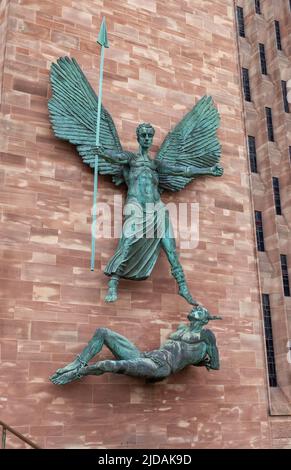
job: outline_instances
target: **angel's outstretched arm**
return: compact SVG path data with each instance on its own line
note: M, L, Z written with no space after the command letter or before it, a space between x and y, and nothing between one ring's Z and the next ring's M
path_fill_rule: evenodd
M181 176L190 177L206 175L217 176L221 176L223 173L223 169L219 165L215 165L212 167L201 168L190 165L186 166L173 163L169 163L164 161L158 161L158 170L160 174L164 174L174 176Z
M94 150L98 156L102 157L105 160L112 164L120 165L124 164L128 164L130 159L130 156L128 152L116 151L114 151L106 149L106 151L103 147L99 146L101 147L95 147Z

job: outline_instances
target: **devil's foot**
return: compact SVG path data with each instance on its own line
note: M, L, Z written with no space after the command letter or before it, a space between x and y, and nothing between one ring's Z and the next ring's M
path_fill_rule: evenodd
M56 373L54 373L60 375L62 374L70 371L80 367L80 362L78 358L75 359L75 360L67 365L63 368L57 369Z
M57 385L62 385L71 382L80 378L80 368L78 367L73 370L65 371L67 372L58 373L58 371L50 377L51 382Z

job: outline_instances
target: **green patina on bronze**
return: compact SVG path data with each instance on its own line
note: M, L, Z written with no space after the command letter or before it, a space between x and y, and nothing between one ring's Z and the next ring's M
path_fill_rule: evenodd
M100 146L96 147L96 119L98 104L98 98L86 78L75 59L64 57L51 66L51 82L53 94L49 102L50 116L55 135L76 145L83 162L94 168L98 154L98 172L103 175L111 175L113 181L117 186L124 182L128 188L123 231L117 249L105 268L105 273L110 276L108 293L105 300L109 302L116 301L119 278L124 278L135 280L145 279L150 275L162 248L166 254L171 267L171 271L179 287L179 293L189 304L198 305L197 301L190 294L182 267L179 260L169 216L160 196L163 190L178 191L182 189L197 177L202 175L221 176L224 170L219 165L221 150L216 133L219 123L219 114L210 97L204 96L166 137L155 159L151 159L148 153L153 141L154 129L150 124L144 123L137 127L138 152L134 153L123 150L113 121L107 110L101 105L100 134ZM148 236L149 231L154 235Z
M200 306L192 309L188 316L189 324L180 324L177 329L159 349L143 353L125 337L107 328L98 328L88 344L72 363L57 371L50 379L54 384L63 385L87 375L99 375L109 372L143 378L153 382L162 380L175 373L180 371L189 365L204 366L208 369L219 370L219 354L216 344L215 336L212 331L203 327L211 320L221 319L220 317L210 316L208 311ZM102 349L103 345L107 346L117 360L103 360L91 365L87 365Z
M96 134L96 146L100 146L100 129L101 113L102 95L103 79L104 57L104 49L109 47L105 17L104 16L101 26L99 34L97 39L97 43L101 46L100 69L99 78L99 94L97 111ZM94 271L95 263L96 226L97 216L97 201L98 179L98 155L96 152L95 156L94 169L94 180L93 203L92 213L91 246L91 271Z

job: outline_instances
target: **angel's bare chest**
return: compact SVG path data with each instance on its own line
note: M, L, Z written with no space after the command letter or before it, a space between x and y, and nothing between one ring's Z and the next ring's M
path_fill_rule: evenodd
M159 182L158 174L156 168L155 162L148 160L136 159L131 161L129 166L128 173L128 177L127 177L130 196L131 195L143 200L139 202L142 202L145 198L145 202L157 201L159 198L158 186Z
M155 163L150 161L138 160L134 160L136 161L130 162L128 174L129 182L134 185L138 184L138 186L144 189L152 187L158 186L159 182L159 178Z
M152 160L148 158L140 157L138 155L138 157L131 160L129 164L129 169L132 174L137 174L135 175L142 174L148 174L157 175L157 170L155 161Z

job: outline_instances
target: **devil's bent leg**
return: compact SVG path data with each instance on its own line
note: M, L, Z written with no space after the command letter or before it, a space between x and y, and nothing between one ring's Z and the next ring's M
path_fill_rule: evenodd
M79 356L82 361L86 363L102 350L103 345L107 346L109 350L113 353L116 358L121 359L129 359L138 357L142 354L135 345L123 336L107 328L98 328L92 338L84 349Z
M63 374L76 369L86 366L91 359L102 350L103 345L106 345L117 359L131 359L140 357L141 353L136 346L123 336L107 328L98 328L91 339L81 353L76 357L74 361L68 364L63 368L57 370L53 376Z
M108 360L100 361L95 364L85 367L80 370L81 375L98 375L102 373L108 372L127 375L135 377L153 378L160 377L166 377L171 374L170 367L166 364L162 367L154 363L151 359L143 358L133 360Z

